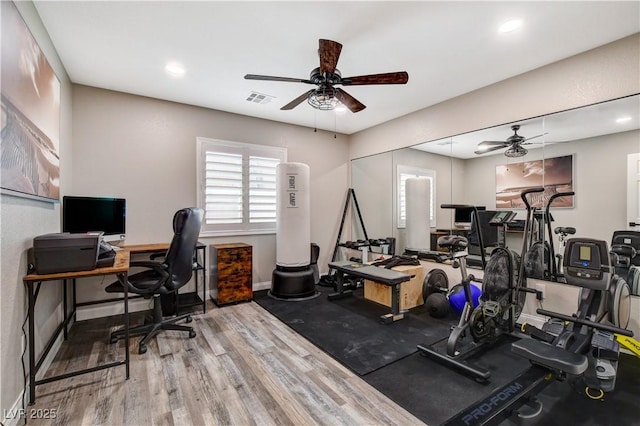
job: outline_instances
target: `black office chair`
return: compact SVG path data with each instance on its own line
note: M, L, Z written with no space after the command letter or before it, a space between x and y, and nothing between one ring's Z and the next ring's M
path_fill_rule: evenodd
M146 353L148 341L162 330L171 330L188 331L190 339L197 335L192 327L175 324L180 321L192 322L189 314L173 317L163 320L160 296L173 293L190 281L192 274L194 252L199 234L204 213L203 209L195 208L180 209L174 216L173 221L174 236L162 262L158 261L132 261L129 266L146 268L148 269L128 276L128 292L142 295L146 298L153 298L153 316L151 321L145 320L145 324L128 329L131 336L145 334L139 345L139 354ZM105 289L110 293L125 291L123 287L119 281L111 284ZM111 344L125 336L125 329L116 331L111 334Z

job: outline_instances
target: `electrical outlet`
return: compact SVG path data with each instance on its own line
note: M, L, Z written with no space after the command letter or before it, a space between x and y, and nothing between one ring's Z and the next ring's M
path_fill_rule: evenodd
M538 300L543 300L545 296L546 287L545 284L540 283L536 283L535 286L536 291L538 292L536 295Z

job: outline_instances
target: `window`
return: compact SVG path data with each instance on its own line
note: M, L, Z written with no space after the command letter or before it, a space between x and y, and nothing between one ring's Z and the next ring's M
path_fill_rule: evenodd
M198 205L205 210L202 233L206 235L231 235L265 233L274 233L276 228L276 165L286 161L287 148L280 148L224 141L198 137L197 141Z
M436 174L435 170L425 169L402 165L398 165L397 168L397 216L397 224L398 228L402 228L406 227L406 197L405 186L407 178L416 177L424 177L429 179L430 183L430 192L431 196L430 205L430 227L436 227L435 213L436 193Z

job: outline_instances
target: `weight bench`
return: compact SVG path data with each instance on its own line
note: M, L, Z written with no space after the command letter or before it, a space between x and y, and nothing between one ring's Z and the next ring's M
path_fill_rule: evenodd
M345 276L348 275L352 277L366 279L384 285L392 287L391 313L380 316L382 322L388 324L403 319L406 311L400 311L400 284L411 280L412 276L407 274L389 269L347 261L341 261L339 262L330 262L328 267L336 271L336 293L332 293L328 295L328 300L335 300L350 296L352 295L352 290L345 290L344 287Z

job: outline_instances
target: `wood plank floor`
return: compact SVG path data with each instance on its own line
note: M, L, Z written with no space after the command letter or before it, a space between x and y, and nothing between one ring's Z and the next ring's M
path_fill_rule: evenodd
M40 425L271 425L424 425L421 421L410 414L256 304L252 302L220 308L210 303L206 314L194 314L192 324L198 336L190 340L185 333L165 331L152 340L145 355L137 354L137 337L131 340L131 377L126 381L124 367L114 368L38 386L36 403L27 409L55 410L55 419L29 419L29 424ZM116 318L82 321L75 325L68 341L64 343L47 375L55 374L123 358L124 351L122 343L108 344L108 330L118 328ZM141 322L140 315L132 316L132 325Z

